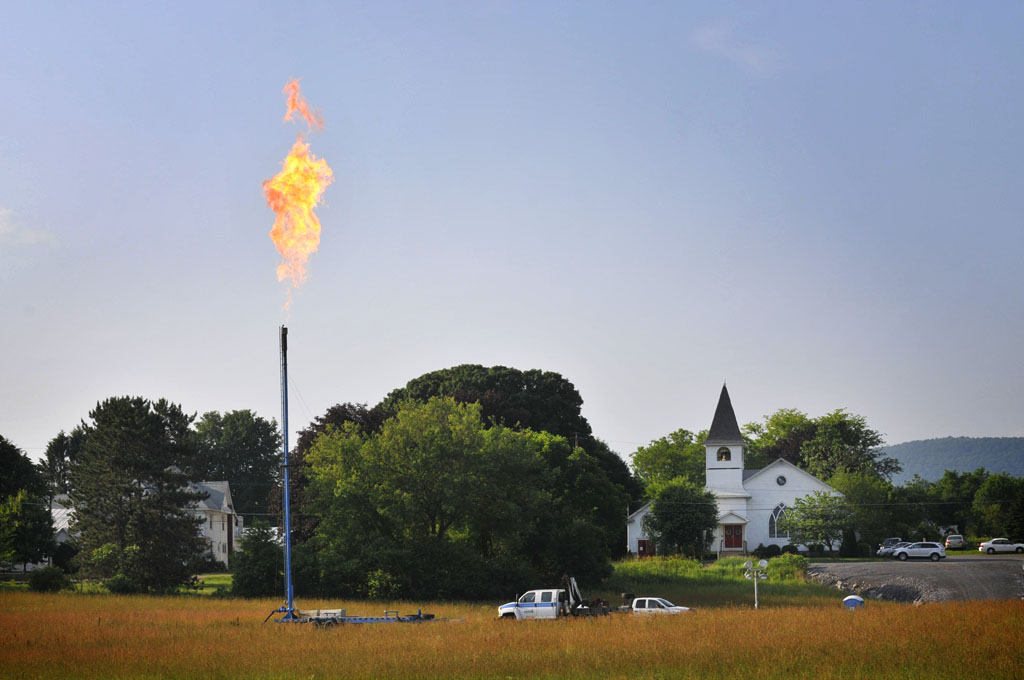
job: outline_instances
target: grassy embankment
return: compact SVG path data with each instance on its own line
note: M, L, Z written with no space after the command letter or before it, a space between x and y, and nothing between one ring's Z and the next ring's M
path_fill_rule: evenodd
M322 631L308 626L261 623L266 615L281 604L280 599L253 600L0 592L0 677L162 678L395 677L597 677L712 678L873 677L902 678L1017 677L1024 664L1024 603L1017 601L912 606L870 602L864 610L847 613L836 601L842 594L784 578L781 572L764 584L762 610L752 610L752 585L741 577L743 560L704 568L679 560L620 563L606 587L662 596L699 609L682 616L642 617L622 614L588 620L507 623L495 619L495 604L299 601L302 608L344 607L354 614L375 615L396 607L406 614L420 608L453 621L426 624L347 626ZM970 669L949 661L971 658Z

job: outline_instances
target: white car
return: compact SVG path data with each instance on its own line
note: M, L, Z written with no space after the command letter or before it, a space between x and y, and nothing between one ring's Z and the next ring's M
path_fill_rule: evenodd
M989 541L983 542L979 545L979 551L989 554L994 554L998 552L1009 552L1024 553L1024 544L1020 543L1014 543L1005 538L995 538Z
M633 613L640 614L677 614L692 610L688 607L678 606L663 598L644 597L634 599L632 606Z
M895 549L892 554L893 558L905 561L910 558L927 558L936 561L946 557L945 549L941 544L932 542L919 542Z

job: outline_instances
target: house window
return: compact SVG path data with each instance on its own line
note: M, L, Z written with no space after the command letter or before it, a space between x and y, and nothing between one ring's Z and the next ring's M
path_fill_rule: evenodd
M724 462L731 461L731 450L727 447L721 447L717 453L717 461Z
M213 519L212 515L210 516L209 517L209 528L212 529L213 527Z
M779 503L773 511L769 519L769 538L789 538L790 536L789 532L780 530L778 526L778 521L786 516L786 509L784 503Z

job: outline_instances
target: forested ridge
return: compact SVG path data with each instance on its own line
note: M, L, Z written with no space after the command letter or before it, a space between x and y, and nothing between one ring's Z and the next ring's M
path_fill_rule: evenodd
M926 480L935 481L942 477L946 470L969 472L982 467L992 473L1004 472L1016 477L1024 477L1024 437L947 437L925 440L916 440L885 447L885 455L898 459L902 465L903 471L893 476L893 483L901 484L917 475Z

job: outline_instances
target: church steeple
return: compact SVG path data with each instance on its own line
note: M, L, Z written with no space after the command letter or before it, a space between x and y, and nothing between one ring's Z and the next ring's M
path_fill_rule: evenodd
M724 383L721 394L705 444L718 446L729 445L743 445L743 440L725 383Z
M707 488L742 492L745 446L727 389L724 384L716 410L705 444L706 462L705 468Z

